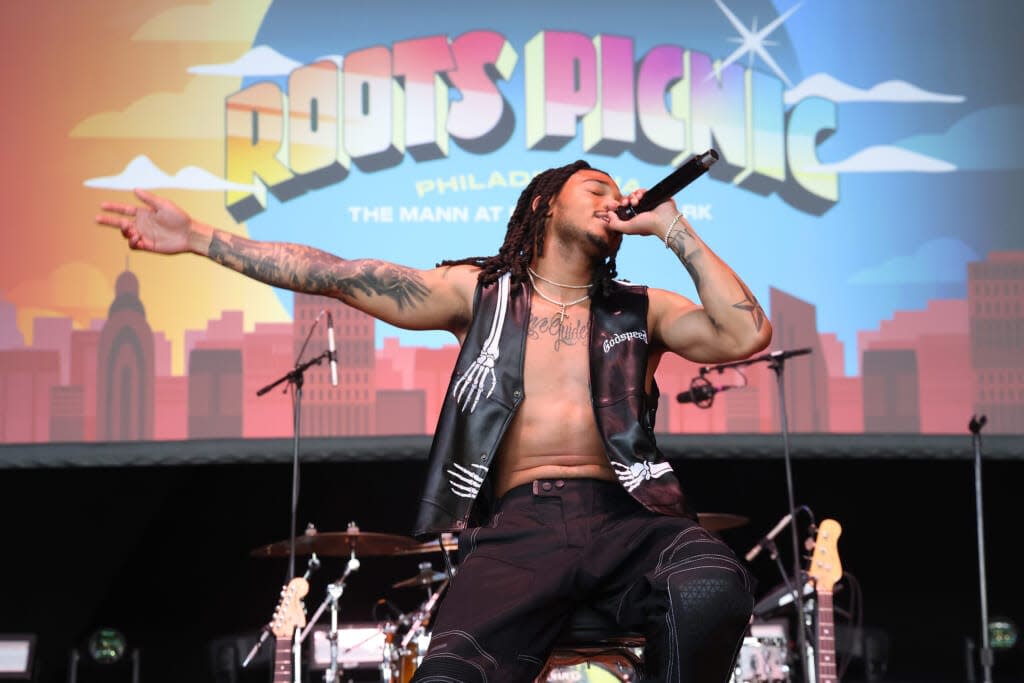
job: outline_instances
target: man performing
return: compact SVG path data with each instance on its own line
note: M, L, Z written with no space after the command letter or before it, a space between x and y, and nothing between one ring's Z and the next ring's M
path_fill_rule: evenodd
M672 352L701 364L740 360L767 347L772 327L744 282L702 242L671 199L624 222L614 210L640 202L642 189L623 197L611 176L580 161L538 174L521 194L497 256L448 261L426 271L377 260L346 260L307 246L249 240L200 223L163 198L137 190L141 205L104 203L96 222L121 229L131 248L162 253L194 252L272 286L332 297L399 328L449 330L462 346L436 429L414 535L422 537L448 531L459 533L459 566L434 619L429 649L413 681L530 682L542 668L555 640L575 606L585 602L622 626L645 634L645 681L720 683L727 681L753 607L751 579L730 549L700 526L672 469L654 444L654 421L658 392L654 377L661 355ZM617 282L615 256L625 235L652 235L672 251L695 282L701 306L674 292Z

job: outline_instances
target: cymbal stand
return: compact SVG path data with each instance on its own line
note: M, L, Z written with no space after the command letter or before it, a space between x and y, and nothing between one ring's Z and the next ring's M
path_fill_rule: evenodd
M360 562L356 555L355 545L353 544L350 551L350 556L342 576L336 581L327 586L327 596L309 620L305 630L297 640L297 647L302 643L313 629L325 609L329 606L331 611L328 639L330 644L330 663L324 674L326 683L336 683L338 675L338 601L344 592L345 584L350 574L360 568ZM350 529L354 526L350 524Z
M408 646L412 639L418 635L420 630L425 623L429 623L433 610L439 598L449 584L450 579L445 579L439 586L437 590L431 593L429 587L427 588L428 594L428 598L417 612L413 621L410 626L401 643L401 649L404 651Z

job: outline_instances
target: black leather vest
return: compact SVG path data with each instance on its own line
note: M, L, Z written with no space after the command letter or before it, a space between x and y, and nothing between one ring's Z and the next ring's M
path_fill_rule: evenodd
M455 367L432 443L424 491L413 533L417 536L460 531L470 525L472 512L482 512L476 503L489 499L487 475L505 432L524 396L523 365L531 301L530 284L511 285L508 273L491 285L477 288L474 301L474 315ZM669 464L657 448L653 431L657 400L657 386L649 397L644 388L648 361L647 288L615 282L608 295L594 296L590 306L590 377L595 418L610 463L624 487L645 507L657 513L696 519Z

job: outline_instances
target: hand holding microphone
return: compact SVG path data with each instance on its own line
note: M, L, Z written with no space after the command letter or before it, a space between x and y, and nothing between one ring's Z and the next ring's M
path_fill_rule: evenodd
M627 221L640 213L651 210L670 198L702 175L719 159L719 155L715 149L709 150L693 157L647 191L636 206L624 206L617 209L616 214L622 221Z

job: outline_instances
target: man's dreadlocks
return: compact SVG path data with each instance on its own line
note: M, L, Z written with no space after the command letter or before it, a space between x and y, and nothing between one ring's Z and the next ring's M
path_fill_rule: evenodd
M515 209L509 221L504 242L496 255L488 257L469 257L464 259L443 261L438 266L471 265L480 266L479 282L485 286L494 282L505 272L510 272L514 284L528 280L527 268L535 256L543 255L544 223L550 212L550 204L571 176L578 171L593 168L585 161L579 160L571 164L544 171L531 180L520 196ZM599 285L594 289L602 293L606 292L611 280L617 276L614 254L595 269L592 284ZM534 210L532 201L537 195L541 198Z

